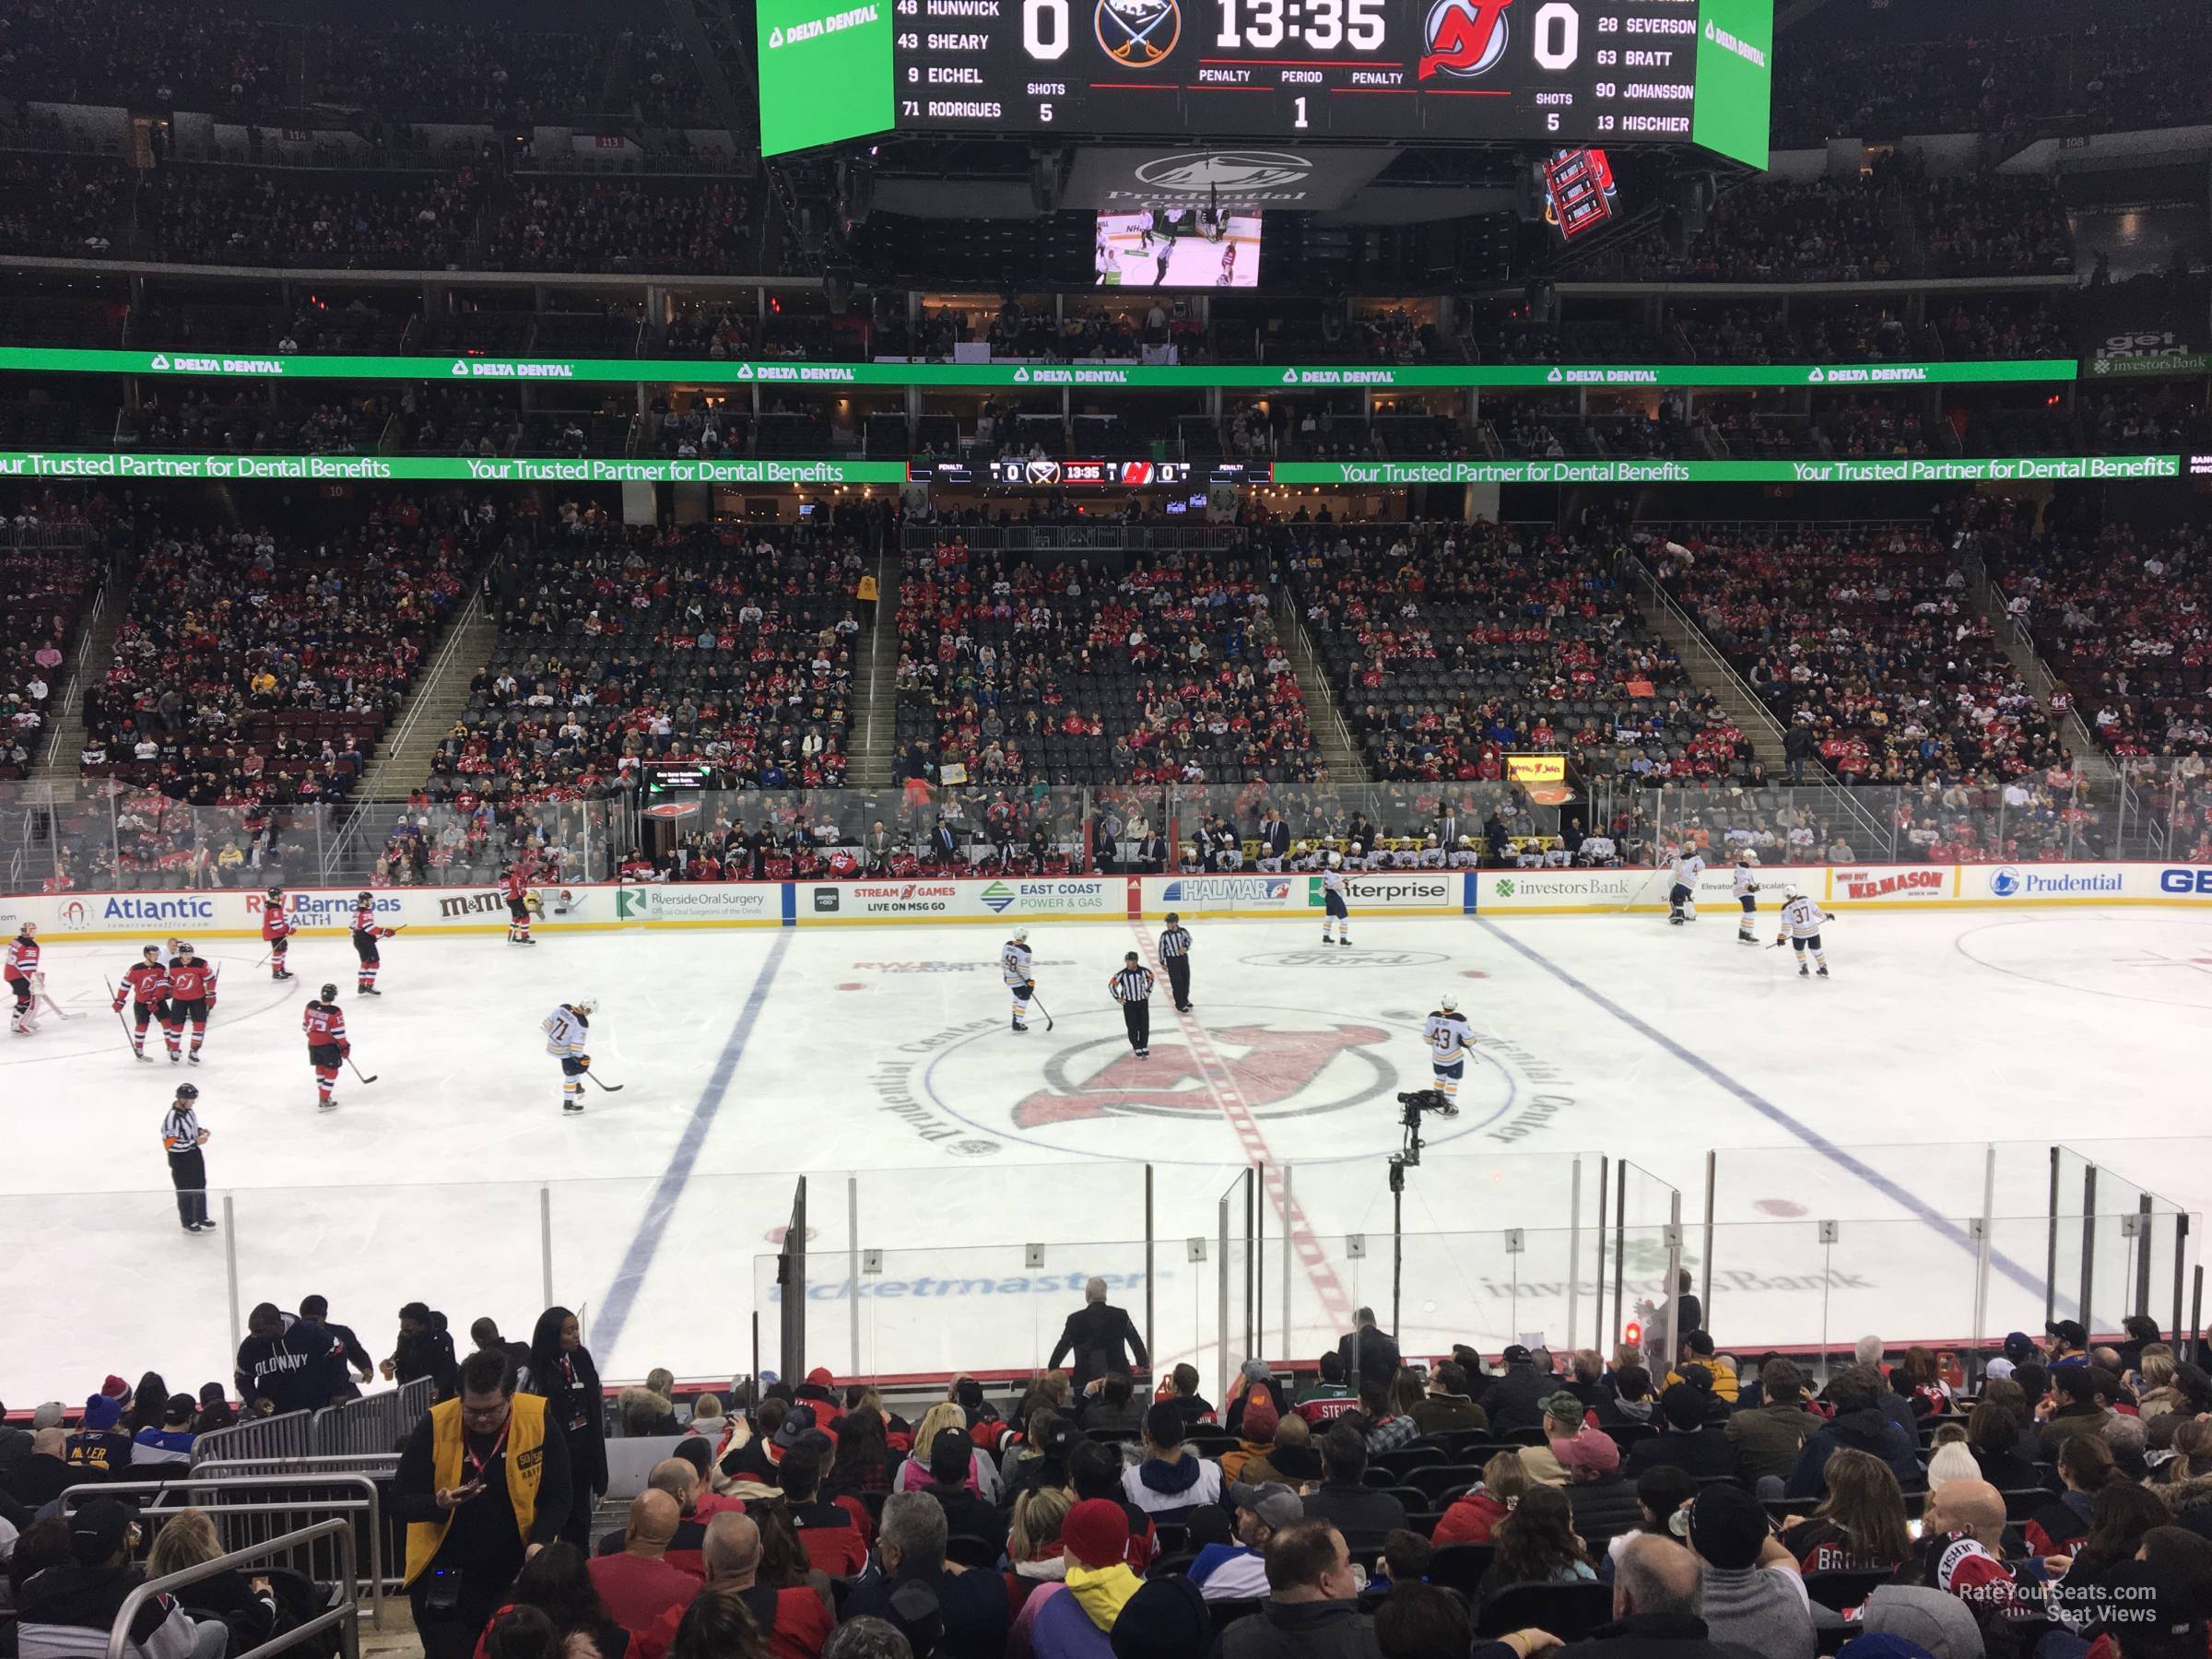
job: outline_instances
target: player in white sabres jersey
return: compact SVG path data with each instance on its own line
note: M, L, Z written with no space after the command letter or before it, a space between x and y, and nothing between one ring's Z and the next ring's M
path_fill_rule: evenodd
M1026 928L1016 928L1001 949L1002 976L1012 996L1011 1029L1016 1033L1027 1031L1026 1017L1034 991L1033 959Z
M1473 1031L1465 1016L1459 1012L1455 997L1446 994L1425 1021L1423 1038L1431 1052L1432 1087L1444 1097L1441 1115L1449 1117L1457 1115L1456 1095L1465 1073L1465 1056L1473 1042Z
M1673 850L1669 862L1670 892L1669 925L1678 925L1696 919L1695 903L1696 884L1705 869L1705 860L1691 847L1684 846Z
M595 1010L595 1001L586 998L560 1005L540 1023L547 1039L547 1053L559 1059L563 1075L563 1113L582 1113L583 1107L583 1075L592 1062L585 1049L590 1017Z
M1808 952L1820 978L1830 977L1823 948L1820 930L1822 924L1834 919L1794 885L1787 888L1780 917L1781 931L1774 944L1777 948L1785 942L1794 944L1800 977L1810 977L1807 960Z
M1339 943L1348 947L1348 912L1346 901L1342 853L1332 851L1328 855L1326 867L1322 876L1324 913L1323 938L1324 944ZM1341 938L1334 936L1332 930L1341 925Z
M1739 854L1732 872L1732 891L1740 907L1739 928L1736 935L1739 943L1756 945L1758 941L1754 932L1754 921L1757 912L1757 894L1760 890L1751 853L1747 850Z

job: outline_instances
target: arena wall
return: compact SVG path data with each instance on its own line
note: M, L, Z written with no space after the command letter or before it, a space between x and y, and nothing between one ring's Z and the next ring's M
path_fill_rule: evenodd
M1320 877L1299 874L1159 877L954 877L877 881L547 886L540 888L542 932L921 924L1043 924L1070 921L1159 920L1172 909L1187 920L1317 917L1322 908ZM2154 862L1760 867L1761 910L1771 912L1791 881L1836 912L2123 905L2212 910L2212 866ZM1489 869L1356 873L1347 882L1352 914L1420 917L1653 913L1665 909L1666 875L1648 869ZM0 896L0 929L10 935L28 919L51 941L259 937L264 896L259 888ZM508 915L498 888L486 887L376 888L379 922L422 935L503 935ZM293 888L287 900L303 933L338 935L348 930L359 888ZM1733 911L1730 868L1711 867L1700 880L1699 903Z

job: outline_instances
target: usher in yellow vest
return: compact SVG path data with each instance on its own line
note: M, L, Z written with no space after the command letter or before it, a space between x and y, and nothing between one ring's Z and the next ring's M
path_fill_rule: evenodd
M519 1394L513 1396L503 1460L508 1493L525 1548L531 1533L542 1476L547 1402L542 1396ZM431 1472L433 1490L449 1489L462 1484L464 1435L458 1397L433 1405L429 1413L432 1430ZM427 1570L443 1542L453 1512L446 1511L436 1521L409 1523L406 1535L406 1583L410 1584Z

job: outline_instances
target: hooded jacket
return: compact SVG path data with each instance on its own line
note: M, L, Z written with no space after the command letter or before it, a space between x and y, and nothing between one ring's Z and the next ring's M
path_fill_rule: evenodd
M1127 1501L1156 1520L1177 1521L1188 1511L1221 1500L1223 1478L1218 1465L1186 1450L1173 1464L1151 1457L1124 1473L1123 1487Z
M1357 1601L1332 1601L1284 1604L1269 1599L1257 1616L1237 1619L1225 1630L1218 1649L1223 1659L1382 1659L1372 1617L1359 1611Z
M105 1653L110 1631L125 1598L144 1579L135 1568L88 1568L66 1561L37 1572L20 1587L18 1607L20 1659L93 1659ZM147 1659L190 1659L194 1644L194 1623L173 1598L162 1594L147 1600L140 1608L129 1631L129 1650Z
M1835 1451L1846 1448L1866 1451L1887 1462L1907 1490L1924 1488L1925 1473L1917 1458L1914 1439L1877 1408L1867 1407L1840 1415L1812 1434L1805 1443L1789 1476L1784 1493L1791 1498L1817 1498L1826 1496L1825 1465Z

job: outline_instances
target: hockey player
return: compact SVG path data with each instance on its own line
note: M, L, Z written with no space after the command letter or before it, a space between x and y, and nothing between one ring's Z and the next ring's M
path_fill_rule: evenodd
M175 941L176 954L169 962L170 997L164 1033L171 1064L182 1058L198 1065L208 1018L217 1004L218 969L197 954L190 941ZM189 1053L182 1053L182 1031L188 1019L193 1027Z
M1012 1000L1011 1030L1016 1033L1027 1032L1026 1016L1034 992L1033 954L1028 943L1028 929L1018 926L1002 947L1001 964L1004 982L1010 990Z
M1149 998L1155 983L1155 976L1143 965L1136 951L1125 952L1124 966L1109 979L1110 994L1121 1006L1129 1041L1136 1059L1149 1058Z
M1322 876L1324 909L1324 917L1322 938L1324 944L1338 943L1348 947L1348 911L1346 904L1342 853L1333 851L1327 856L1327 866ZM1342 939L1335 937L1332 931L1341 924Z
M1755 866L1755 855L1747 849L1739 853L1732 873L1732 891L1740 907L1739 925L1737 938L1740 944L1757 945L1753 922L1757 912L1757 895L1759 890Z
M318 998L307 1003L301 1025L307 1039L309 1058L316 1075L319 1110L331 1111L338 1104L334 1090L339 1070L350 1049L342 1011L336 1004L338 987L334 982L322 985Z
M1670 882L1669 900L1670 910L1669 918L1670 925L1678 925L1696 919L1695 903L1696 885L1705 867L1705 862L1693 847L1685 845L1672 849L1668 865Z
M560 1061L563 1077L563 1113L581 1113L583 1110L583 1073L590 1067L591 1058L585 1048L590 1016L595 1009L595 1003L588 998L559 1005L540 1025L547 1037L547 1052Z
M6 948L5 973L8 987L14 997L13 1033L29 1036L37 1030L34 996L43 979L40 970L41 947L36 938L37 924L26 921Z
M288 912L283 888L272 886L265 892L262 917L262 937L268 947L272 980L282 982L295 977L285 965L290 937L297 930Z
M1800 977L1811 977L1806 960L1808 947L1812 964L1817 965L1818 978L1830 977L1824 955L1820 929L1822 923L1834 920L1833 914L1823 911L1793 884L1785 889L1784 902L1780 914L1781 932L1774 944L1778 947L1786 941L1794 944Z
M535 943L530 936L531 916L528 901L528 869L521 863L507 865L501 871L502 887L510 914L508 942L527 945Z
M351 940L357 954L357 994L382 995L375 986L381 961L377 940L393 935L397 930L378 925L375 921L375 901L371 891L365 889L359 893L351 927Z
M1425 1022L1423 1039L1431 1051L1432 1088L1445 1098L1441 1116L1457 1116L1456 1096L1465 1073L1465 1055L1474 1040L1470 1024L1458 1009L1455 996L1445 994Z
M148 1025L158 1019L167 1034L169 1018L170 975L160 958L159 946L143 947L141 959L127 969L113 994L112 1010L120 1015L126 998L132 1002L135 1030L131 1032L134 1052L137 1061L152 1063L145 1049Z

